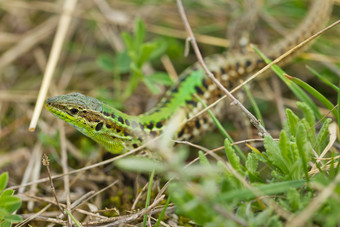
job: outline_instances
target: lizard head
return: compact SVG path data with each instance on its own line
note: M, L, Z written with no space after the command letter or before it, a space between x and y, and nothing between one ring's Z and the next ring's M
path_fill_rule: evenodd
M94 98L77 93L71 93L69 94L48 98L45 102L45 107L55 116L71 125L79 131L102 145L110 152L117 154L140 145L141 141L137 139L130 133L128 128L123 124L121 124L118 120L114 118L120 116L121 112L112 108L108 112L106 109L106 105Z

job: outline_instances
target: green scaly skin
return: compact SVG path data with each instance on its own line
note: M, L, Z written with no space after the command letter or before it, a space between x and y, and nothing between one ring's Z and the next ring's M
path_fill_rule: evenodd
M139 146L149 139L160 134L171 117L180 110L184 111L187 120L203 109L201 102L202 100L208 106L224 94L211 81L206 78L204 73L197 63L183 72L177 82L165 95L158 105L148 112L138 116L134 116L128 115L94 98L83 95L79 93L72 93L47 99L45 103L46 108L53 114L105 147L109 151L117 154L135 148ZM266 65L255 53L235 54L231 55L214 55L204 59L209 69L215 76L227 89L231 89L237 84L240 79L245 77ZM320 30L329 17L333 0L314 0L308 14L298 28L277 43L272 45L265 53L271 58L275 58L316 32ZM212 121L205 112L179 128L176 137L180 140L192 140L211 128ZM212 109L217 117L222 115L223 104L221 102Z

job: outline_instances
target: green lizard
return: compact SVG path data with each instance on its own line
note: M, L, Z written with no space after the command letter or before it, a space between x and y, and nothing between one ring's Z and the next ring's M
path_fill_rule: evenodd
M203 109L202 103L198 99L202 100L208 105L212 103L224 94L205 75L197 62L181 74L175 85L168 90L162 100L152 109L146 113L138 116L130 116L94 98L83 95L79 93L72 93L65 95L58 96L47 99L45 103L46 108L53 114L66 122L84 134L102 145L109 151L117 154L138 147L150 138L160 135L171 116L181 109L185 112L187 120ZM232 55L215 55L205 58L205 61L211 71L220 82L228 89L233 88L241 78L243 78L259 69L265 65L264 61L262 60L254 53L238 54L233 53ZM288 50L322 28L323 24L328 20L332 5L333 0L313 0L308 14L298 27L290 34L283 39L272 45L264 52L271 58L275 58ZM201 135L203 131L210 129L213 121L204 113L189 121L181 127L179 129L176 136L178 140L191 140ZM219 104L214 107L214 112L217 116L221 116L223 104Z

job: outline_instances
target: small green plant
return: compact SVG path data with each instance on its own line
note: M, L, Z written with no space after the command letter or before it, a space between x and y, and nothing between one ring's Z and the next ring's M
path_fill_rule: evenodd
M116 56L112 57L106 54L100 55L97 61L101 68L115 75L115 80L114 82L116 91L121 91L121 76L127 73L130 74L129 82L122 95L118 94L115 95L121 99L119 100L124 100L130 96L134 91L139 83L142 82L149 88L152 93L156 94L160 92L160 88L156 84L169 85L173 83L168 74L161 72L156 72L150 75L145 76L143 73L143 68L147 62L160 57L167 49L167 43L163 40L154 40L147 42L145 40L146 31L145 26L142 20L138 19L135 23L133 34L133 36L126 32L122 32L122 37L126 47L126 50L119 52Z
M14 194L14 190L9 189L5 190L6 187L8 182L8 174L7 172L0 174L0 227L8 227L12 225L12 223L16 223L22 221L22 220L21 216L13 214L13 213L21 207L21 202L20 198L13 196Z
M199 157L200 163L185 167L186 153L180 150L166 163L156 161L138 157L121 160L117 164L126 169L151 172L153 169L158 173L172 180L168 187L168 192L176 206L176 212L189 218L199 225L208 226L237 226L241 225L260 226L283 226L287 217L283 217L276 209L282 209L289 212L298 214L308 206L317 192L311 185L317 184L327 187L338 173L339 167L335 160L329 162L315 159L315 154L319 155L326 149L329 138L330 119L325 120L318 134L314 128L315 120L313 112L307 104L301 102L297 103L304 117L299 117L289 109L286 110L287 121L284 128L281 132L279 140L275 140L270 136L265 136L263 149L259 149L249 146L253 152L248 154L243 164L228 139L225 140L225 150L228 163L221 158L216 162L207 159L201 151ZM340 209L335 207L335 202L330 199L324 202L319 210L325 214L323 218L318 214L311 217L310 221L322 226L332 224L340 221L340 217L336 216ZM340 196L339 190L334 190L334 196ZM328 163L332 171L324 170ZM317 171L313 174L309 173L312 169Z

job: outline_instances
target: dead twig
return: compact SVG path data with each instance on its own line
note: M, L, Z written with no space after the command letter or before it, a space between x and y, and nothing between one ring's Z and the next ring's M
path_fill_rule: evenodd
M251 123L258 129L261 136L269 135L269 134L261 124L262 123L242 105L224 86L215 78L212 72L207 67L201 54L194 36L189 23L186 16L181 0L177 0L177 4L186 30L189 36L188 39L190 41L196 56L205 73L232 101L233 104L238 106L247 116L250 120Z
M51 189L56 202L57 206L62 213L65 214L64 211L64 210L59 203L58 197L57 197L53 181L51 175L50 169L49 166L50 164L48 156L44 153L42 159L42 163L46 168L48 173L48 177L50 182Z

